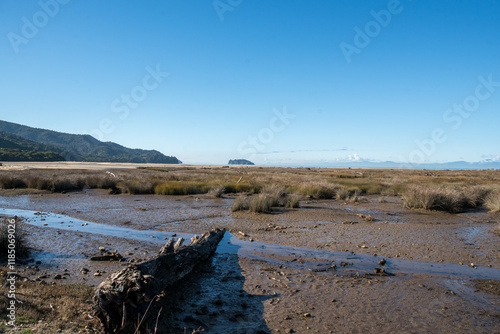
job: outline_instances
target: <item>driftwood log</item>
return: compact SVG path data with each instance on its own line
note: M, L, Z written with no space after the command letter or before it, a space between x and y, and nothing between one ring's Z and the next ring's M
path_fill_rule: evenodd
M138 264L132 265L110 276L96 288L94 299L95 314L100 319L108 333L117 333L121 331L127 332L133 321L137 321L138 316L144 315L150 302L157 296L191 272L196 265L213 255L226 230L217 229L199 236L192 237L190 245L183 245L184 240L180 238L176 240L172 238L165 244L154 258Z

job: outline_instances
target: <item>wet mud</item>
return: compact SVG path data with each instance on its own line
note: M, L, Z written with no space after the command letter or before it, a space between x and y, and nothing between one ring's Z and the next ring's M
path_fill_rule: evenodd
M500 236L494 232L499 222L499 216L483 212L452 214L403 209L399 198L388 198L388 203L378 203L376 198L368 198L362 203L344 203L336 201L302 201L300 210L278 210L272 214L231 213L232 198L212 199L206 196L171 197L155 196L109 196L97 190L77 193L9 197L0 195L0 215L26 217L27 243L35 250L22 269L21 275L29 279L59 284L80 282L96 286L106 277L129 263L153 256L167 239L174 236L187 238L215 227L224 227L229 231L221 243L214 258L199 268L197 273L154 303L145 324L151 328L158 326L168 333L190 332L195 329L204 329L210 333L290 333L403 332L499 333L500 324L500 300L497 283L500 279ZM90 262L90 257L98 253L99 247L118 251L125 259L121 262ZM375 220L368 222L361 216L371 215Z

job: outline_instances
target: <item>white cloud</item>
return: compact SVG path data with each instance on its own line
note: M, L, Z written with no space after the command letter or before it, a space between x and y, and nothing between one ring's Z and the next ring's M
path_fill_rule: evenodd
M482 156L483 160L480 162L500 162L500 155L484 155Z
M348 161L356 162L361 161L361 159L359 155L355 153L356 154L350 155L348 157Z

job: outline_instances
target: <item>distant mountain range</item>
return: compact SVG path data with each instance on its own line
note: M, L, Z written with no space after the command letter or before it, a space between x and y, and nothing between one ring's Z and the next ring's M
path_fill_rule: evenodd
M401 163L390 161L377 162L371 161L354 161L350 162L336 162L314 163L286 163L276 164L272 166L293 167L314 167L319 168L323 167L326 168L330 167L335 168L374 168L397 169L402 169L406 168L413 169L500 169L500 161L492 161L472 162L460 161L440 163L421 163L415 164Z
M0 161L73 161L106 162L151 163L177 164L183 163L173 156L167 156L155 150L130 149L112 142L102 142L89 135L68 134L49 130L35 128L4 121L0 121Z

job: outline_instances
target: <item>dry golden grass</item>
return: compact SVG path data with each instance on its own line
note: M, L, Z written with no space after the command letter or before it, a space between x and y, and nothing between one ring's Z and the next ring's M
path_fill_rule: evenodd
M84 330L85 326L96 329L100 332L101 326L97 319L92 319L88 316L92 314L91 303L93 292L92 287L81 285L56 285L40 284L36 282L16 280L16 296L22 303L16 303L16 320L17 324L23 324L23 328L36 328L36 332L45 333L55 333L61 330L77 333ZM7 294L5 284L7 268L0 268L0 290L2 294ZM0 299L0 309L5 310L9 301L10 300L1 294ZM5 321L5 315L1 314L0 319Z
M413 185L409 186L403 196L403 200L405 208L411 208L431 210L440 210L452 213L459 212L469 208L476 208L482 206L490 190L480 186L460 187L453 185L437 185L425 184L423 185Z
M210 192L211 196L242 193L253 194L265 193L271 196L273 191L265 190L272 185L289 193L320 199L334 199L354 202L366 195L399 196L404 195L407 207L429 208L454 212L471 207L480 207L484 203L486 193L493 188L500 188L500 170L432 170L386 169L289 168L237 167L224 168L214 167L195 168L186 166L164 168L144 168L133 170L112 170L112 175L106 171L60 170L9 170L0 172L0 185L2 189L17 188L13 194L27 188L44 189L51 191L78 190L84 185L90 188L111 189L109 193L150 194L175 195L204 194ZM426 191L420 190L413 197L410 190L415 186L426 187ZM494 207L494 200L490 199L490 207Z
M491 212L500 212L500 191L493 191L486 197L485 202L485 207Z

